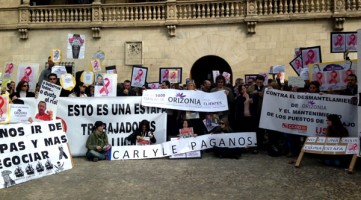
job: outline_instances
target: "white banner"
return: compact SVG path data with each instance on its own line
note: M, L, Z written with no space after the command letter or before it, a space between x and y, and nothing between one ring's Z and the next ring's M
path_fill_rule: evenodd
M86 141L89 135L91 134L93 126L96 121L101 121L105 123L109 142L112 146L120 146L129 143L124 139L139 127L139 122L145 119L150 121L150 129L153 131L157 141L156 144L162 143L166 141L166 110L164 109L151 107L144 107L140 105L141 97L106 97L88 98L66 97L59 99L57 116L61 118L65 121L67 128L67 134L69 141L71 152L73 156L84 156L87 150L86 147ZM35 99L31 98L22 99L32 108L36 108L35 103Z
M0 189L5 188L34 179L64 171L72 168L71 157L67 143L68 143L68 139L63 130L63 127L60 120L55 121L27 124L19 124L5 125L0 127L0 136L1 140L0 145L0 173L2 177L0 179Z
M336 114L340 116L344 126L348 129L350 137L357 137L357 120L356 105L352 105L352 96L330 95L323 95L307 93L302 93L288 92L270 89L265 91L263 102L260 124L258 125L262 128L279 131L285 133L295 134L309 136L323 136L327 127L326 116L330 114Z
M112 160L139 159L159 158L171 156L177 154L203 150L215 147L213 146L222 147L234 148L238 147L242 148L255 147L257 146L256 136L256 132L244 132L240 133L214 134L208 134L206 135L165 142L161 144L140 146L122 146L112 147L109 158Z
M226 95L224 91L219 91L211 93L207 93L199 90L186 90L164 89L159 90L145 90L143 93L141 102L143 106L147 106L165 108L169 109L184 110L198 111L209 112L216 112L228 110L228 104Z

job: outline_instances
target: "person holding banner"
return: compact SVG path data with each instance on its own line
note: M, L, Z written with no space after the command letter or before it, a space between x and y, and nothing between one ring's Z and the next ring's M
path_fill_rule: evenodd
M344 95L353 96L357 94L358 90L357 80L357 76L354 74L349 74L347 78L347 85L346 89L342 90L341 89L340 95Z
M153 132L150 129L150 122L147 120L142 120L139 125L139 128L126 138L126 140L130 141L132 145L139 144L144 144L147 138L151 139L150 140L150 144L152 144L156 143L156 139Z
M108 141L108 138L106 133L105 132L105 124L101 121L96 121L93 127L93 130L91 134L88 138L86 144L87 151L86 154L87 159L96 162L99 160L105 160L106 158L107 153L110 149L111 147Z

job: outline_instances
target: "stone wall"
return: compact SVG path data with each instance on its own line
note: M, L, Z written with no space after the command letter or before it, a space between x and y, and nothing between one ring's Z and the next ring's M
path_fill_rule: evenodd
M86 35L86 49L85 60L62 59L66 62L75 61L77 71L89 69L92 54L98 50L103 50L106 55L103 63L105 66L116 65L118 72L118 82L131 77L131 66L125 66L124 62L125 54L124 46L126 41L143 41L143 65L149 68L148 82L158 81L159 67L183 67L183 80L190 76L190 70L195 61L204 56L215 55L224 58L232 68L233 77L243 77L244 74L266 72L271 65L286 64L287 76L296 76L288 63L292 60L294 53L294 48L321 45L323 62L339 60L343 58L342 54L330 54L330 34L333 30L333 21L327 20L294 21L257 23L256 34L247 34L247 28L245 24L185 26L177 26L176 37L169 37L166 27L120 28L108 28L101 29L101 39L93 39L91 29L70 29L30 30L28 40L20 40L17 30L6 30L0 31L0 40L1 46L0 53L1 73L3 70L5 62L13 62L17 65L21 63L39 63L42 70L52 48L60 48L65 58L66 56L67 33L76 33ZM344 26L344 31L355 31L361 27L358 19L348 19ZM350 59L356 59L357 55L351 52ZM11 78L15 79L16 70Z

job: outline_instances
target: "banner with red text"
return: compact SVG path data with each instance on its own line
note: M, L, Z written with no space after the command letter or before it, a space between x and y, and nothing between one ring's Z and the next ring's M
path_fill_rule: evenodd
M356 110L357 106L352 104L353 101L351 96L331 95L325 95L306 93L287 92L278 90L267 89L264 94L260 124L259 123L260 128L268 129L286 133L308 136L323 136L327 127L326 120L326 116L330 114L335 114L339 115L343 124L349 132L350 137L357 137L357 114Z

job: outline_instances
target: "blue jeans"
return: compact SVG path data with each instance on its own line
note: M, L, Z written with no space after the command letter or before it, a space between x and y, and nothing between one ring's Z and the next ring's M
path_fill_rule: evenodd
M95 157L99 159L100 160L105 160L106 157L105 156L106 151L105 153L98 152L94 150L88 150L86 154L86 156L89 160L93 160L94 157L95 159Z

